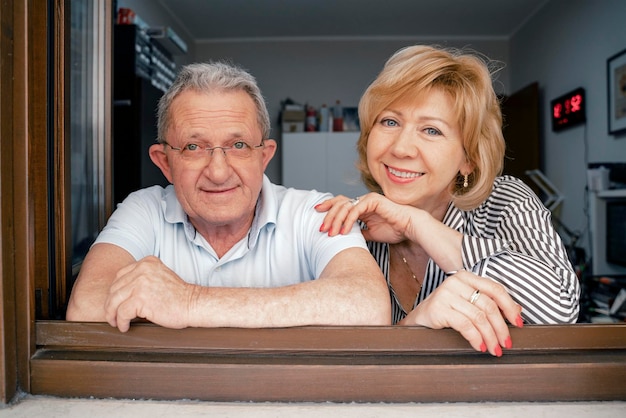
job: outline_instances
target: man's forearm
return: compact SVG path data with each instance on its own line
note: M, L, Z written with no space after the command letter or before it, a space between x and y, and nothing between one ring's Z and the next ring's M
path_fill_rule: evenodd
M386 286L373 285L372 280L363 278L327 278L279 288L216 288L195 286L189 309L189 326L200 327L241 327L246 328L302 326L307 325L389 325L391 316L390 311L389 295Z
M318 279L280 288L195 288L189 304L189 316L192 326L274 327L281 327L311 325L389 325L391 320L390 297L386 282L380 269L366 249L346 249L336 255L326 267Z

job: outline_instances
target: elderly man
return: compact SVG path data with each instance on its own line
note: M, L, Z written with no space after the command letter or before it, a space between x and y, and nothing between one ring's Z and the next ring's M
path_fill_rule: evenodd
M346 236L330 237L318 230L324 215L316 212L314 206L329 198L328 194L290 189L271 183L263 173L276 150L276 142L269 138L270 123L267 108L254 78L247 72L233 65L218 62L185 66L159 103L158 142L150 147L150 157L172 185L165 188L155 186L132 193L115 211L87 255L71 295L66 318L71 321L106 321L125 333L133 319L142 318L166 327L277 327L307 325L385 325L390 323L390 303L385 281L379 268L369 253L357 226Z

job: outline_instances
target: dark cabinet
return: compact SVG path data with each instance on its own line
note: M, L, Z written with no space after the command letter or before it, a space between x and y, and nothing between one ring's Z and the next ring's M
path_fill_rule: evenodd
M121 202L130 192L153 185L168 185L167 181L160 171L150 160L148 149L157 140L157 110L158 102L167 86L163 84L162 75L155 70L155 61L162 68L164 54L145 32L134 25L116 25L114 35L114 58L113 93L114 101L113 124L113 195L115 204ZM171 75L175 74L172 68Z

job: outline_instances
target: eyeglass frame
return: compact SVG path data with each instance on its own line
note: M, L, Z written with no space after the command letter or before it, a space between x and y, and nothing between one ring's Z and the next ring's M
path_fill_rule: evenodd
M228 156L227 150L230 150L234 148L232 144L231 146L227 146L205 147L201 149L204 151L210 151L209 156L212 157L213 153L216 149L221 149L225 158ZM178 151L182 158L184 148L190 144L187 144L183 147L175 147L170 144L166 141L162 141L161 144L169 146L173 150ZM252 150L258 149L264 146L264 139L262 139L259 145L249 145L244 141L236 141L237 142L242 142L246 144ZM198 144L193 144L199 147L202 147Z

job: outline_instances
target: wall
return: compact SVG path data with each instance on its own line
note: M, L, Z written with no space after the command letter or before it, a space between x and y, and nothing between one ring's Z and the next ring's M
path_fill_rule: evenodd
M515 91L534 81L539 81L541 93L541 126L543 141L544 173L565 196L559 215L569 229L584 232L587 227L585 191L586 185L586 168L588 162L626 162L626 136L615 137L608 134L607 115L607 100L606 59L626 48L626 3L622 0L551 0L524 26L510 40L510 76L511 90ZM587 123L558 133L552 132L549 117L549 101L578 87L585 87L587 99ZM581 244L588 249L588 233L583 236Z
M272 120L272 133L279 141L278 117L282 100L289 98L300 103L308 103L317 107L326 104L330 106L338 99L345 106L357 106L361 94L382 68L385 61L394 52L401 47L418 43L437 43L448 46L469 47L478 50L492 59L508 62L508 40L440 40L396 39L338 39L300 40L288 40L264 39L224 42L212 41L199 41L196 46L196 60L201 61L213 59L229 59L248 69L257 79L266 99ZM279 152L268 168L267 172L271 179L277 182L281 182L280 163L280 141ZM502 92L508 91L508 68L504 68L498 75L497 89Z

